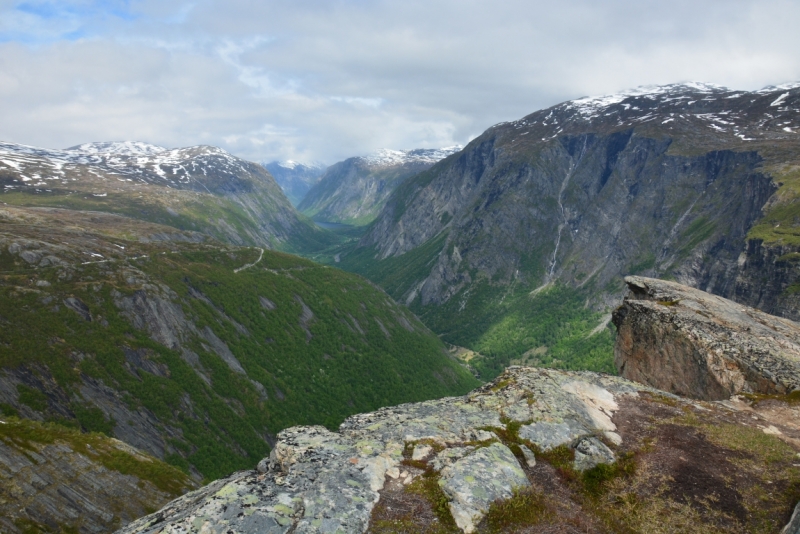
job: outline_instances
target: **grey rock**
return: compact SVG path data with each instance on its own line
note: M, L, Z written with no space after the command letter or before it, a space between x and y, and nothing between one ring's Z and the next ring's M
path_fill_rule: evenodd
M536 463L536 459L534 454L528 447L524 445L519 446L523 454L527 467L531 468L535 467Z
M629 291L621 307L615 311L613 319L618 331L615 349L615 362L622 376L674 393L700 399L719 400L740 393L784 394L800 389L800 324L759 311L678 283L641 277L626 277Z
M440 484L444 492L450 500L449 508L457 525L466 533L474 532L476 526L488 511L489 507L494 500L511 498L515 489L531 486L528 479L511 450L503 444L494 443L486 447L482 447L460 460L442 470Z
M528 479L514 454L486 427L503 427L500 414L517 421L534 421L519 431L536 439L535 444L582 446L591 462L606 457L606 450L594 443L594 435L617 430L610 417L618 410L616 398L638 395L640 391L656 392L652 388L617 377L588 372L574 372L512 367L496 380L505 383L499 391L491 383L464 396L396 406L350 417L333 433L321 427L294 427L280 432L270 457L259 462L256 470L240 472L177 500L160 511L126 527L122 533L261 532L301 532L305 533L364 532L387 477L409 483L413 477L402 475L400 465L406 444L414 444L413 456L440 473L441 487L450 500L449 506L460 527L469 533L478 524L494 500L511 497L515 488L528 486ZM551 440L544 430L567 429ZM529 466L536 465L531 451L523 451ZM463 445L477 437L488 438L479 445ZM588 441L594 448L581 445Z
M575 447L575 453L574 468L579 471L584 471L592 468L600 464L611 464L616 461L616 456L607 446L595 437L588 437L580 440Z
M782 529L781 534L800 534L800 503L798 503L795 508L791 518L788 524Z
M79 315L85 320L91 322L92 320L91 313L87 305L79 299L75 297L69 297L63 300L66 307L67 307Z

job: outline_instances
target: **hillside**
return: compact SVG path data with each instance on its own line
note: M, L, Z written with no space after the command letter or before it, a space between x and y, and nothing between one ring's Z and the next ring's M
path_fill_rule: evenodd
M286 161L274 161L262 164L274 178L285 194L293 206L298 206L308 192L320 179L327 167L321 164L306 164L290 160Z
M462 146L454 146L438 149L421 149L400 151L384 149L365 157L354 157L330 166L315 185L310 189L298 206L300 211L317 221L338 223L352 225L364 225L373 221L383 207L391 193L408 178L429 168L434 164L460 150Z
M6 415L0 417L0 531L11 534L36 534L50 532L76 532L85 533L110 532L159 507L197 486L186 474L117 440L98 434L87 434L58 423L40 423ZM4 406L3 411L13 411L10 407Z
M170 149L135 142L89 143L63 150L52 150L0 142L0 201L13 205L52 207L109 212L210 235L226 243L292 250L317 247L330 243L331 237L296 212L275 181L262 166L240 159L216 147L204 146Z
M671 279L791 318L798 318L797 275L797 170L800 164L800 85L773 87L754 92L734 91L702 83L644 88L606 97L578 99L536 112L520 120L493 126L462 151L407 181L396 190L357 246L337 251L343 267L368 276L417 313L443 340L481 352L486 357L475 365L488 377L497 375L508 362L612 371L610 310L621 301L623 275L636 274Z
M408 312L363 278L289 255L260 249L225 245L204 235L106 213L1 205L0 218L0 404L25 419L78 424L83 430L103 432L184 470L197 479L212 479L253 465L267 453L277 431L294 424L321 424L333 428L350 414L386 405L462 393L477 384L473 377L447 355L442 342Z

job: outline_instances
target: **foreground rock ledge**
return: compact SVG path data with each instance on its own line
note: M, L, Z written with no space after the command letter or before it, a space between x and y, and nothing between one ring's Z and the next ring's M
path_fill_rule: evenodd
M630 291L612 317L618 333L615 349L615 363L622 376L673 393L698 399L721 400L740 393L784 394L800 390L800 324L762 312L675 282L632 276L624 278Z
M240 472L177 499L162 510L128 525L122 533L236 532L241 533L311 533L364 532L386 481L399 476L405 446L415 444L414 457L427 459L441 475L439 484L447 497L453 518L464 532L473 532L494 500L510 498L515 490L529 484L517 458L488 428L505 428L510 421L523 422L518 433L545 451L564 444L576 450L575 468L581 470L614 460L614 453L603 443L618 444L621 440L611 419L621 399L654 389L617 377L588 372L571 372L513 367L494 382L463 397L449 398L388 408L348 418L335 433L320 427L294 427L281 432L270 458L260 462L258 470Z

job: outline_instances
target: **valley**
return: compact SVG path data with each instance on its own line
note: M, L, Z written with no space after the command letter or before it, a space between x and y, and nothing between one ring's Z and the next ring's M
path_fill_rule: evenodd
M792 420L797 386L795 323L800 317L800 84L744 92L703 84L676 84L569 101L490 128L463 147L381 151L328 166L293 162L253 164L212 146L169 149L139 142L89 143L58 151L0 142L0 470L0 507L25 502L0 525L10 533L107 532L151 513L192 488L211 485L128 527L127 533L204 528L285 531L406 532L414 520L390 510L391 499L418 503L429 521L449 521L441 532L489 532L496 499L515 501L513 488L550 486L567 500L538 500L551 527L565 514L594 531L646 528L650 517L597 511L595 498L622 499L630 492L661 499L646 471L605 471L685 454L684 445L669 442L676 424L714 454L748 454L746 492L722 498L728 508L678 498L646 513L665 514L677 525L688 517L745 531L785 524L791 502L765 498L769 511L753 520L767 482L752 479L765 468L791 496L799 480L792 457L800 438ZM463 462L492 469L497 461L513 479L475 512L460 494L473 484L453 470ZM697 354L716 354L724 328L738 358L692 367ZM742 441L719 435L697 419L705 409ZM93 477L120 490L107 498L90 488ZM643 421L655 413L669 423L646 429ZM728 325L731 310L756 322ZM713 390L719 367L736 370ZM784 338L774 346L762 341L780 329ZM774 456L759 456L757 443L767 446ZM224 499L239 516L216 507ZM631 420L609 419L620 408ZM654 452L648 439L667 439ZM670 463L669 476L680 478L680 468Z

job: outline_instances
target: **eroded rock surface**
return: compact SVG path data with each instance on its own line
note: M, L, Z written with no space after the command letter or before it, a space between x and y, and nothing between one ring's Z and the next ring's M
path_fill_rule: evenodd
M373 508L387 479L408 478L403 461L426 462L447 497L451 513L462 531L472 532L495 500L512 497L513 491L530 485L522 466L528 463L521 448L519 459L496 435L516 428L531 447L545 450L561 446L577 448L574 467L578 470L595 465L602 459L613 462L613 452L597 436L607 441L609 446L621 440L611 419L621 398L638 396L641 391L655 392L651 388L616 377L587 372L573 372L512 367L496 381L465 396L397 406L349 417L335 433L320 427L294 427L281 432L270 458L260 463L258 470L240 472L176 500L157 513L129 525L121 533L229 532L306 533L364 532L367 528ZM564 432L544 431L564 428Z
M613 318L618 334L615 350L615 362L622 376L674 393L700 399L719 400L741 393L785 394L800 389L800 324L786 319L775 317L717 296L673 282L633 276L625 279L630 291Z

